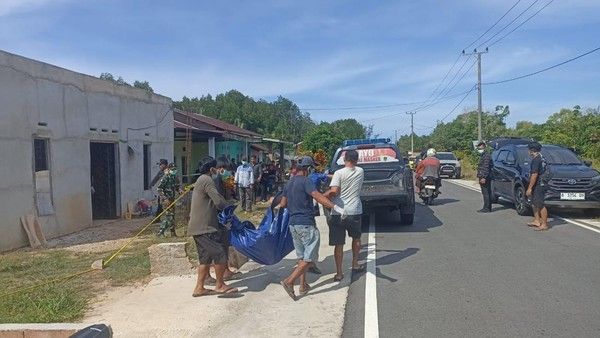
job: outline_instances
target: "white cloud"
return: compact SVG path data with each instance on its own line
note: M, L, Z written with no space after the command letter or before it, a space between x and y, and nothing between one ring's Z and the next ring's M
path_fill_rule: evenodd
M44 6L48 4L55 4L66 0L0 0L0 17L10 15L15 13L33 10Z

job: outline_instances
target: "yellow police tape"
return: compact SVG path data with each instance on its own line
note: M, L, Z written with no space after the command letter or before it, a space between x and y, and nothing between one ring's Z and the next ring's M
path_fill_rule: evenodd
M185 186L185 188L183 193L179 196L160 213L156 216L136 233L133 237L116 251L107 259L102 261L102 268L108 267L108 264L115 258L138 237L167 211L173 207L177 202L191 191L192 185ZM0 295L0 299L25 291L31 290L51 284L63 282L74 278L97 270L99 269L91 268L86 270L65 276L56 278L45 282L21 288Z

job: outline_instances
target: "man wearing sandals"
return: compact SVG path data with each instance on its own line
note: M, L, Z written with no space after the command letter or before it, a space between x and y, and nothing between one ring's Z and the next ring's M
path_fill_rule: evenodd
M200 176L195 183L192 197L189 223L187 233L193 237L197 248L199 263L197 271L198 275L197 283L193 292L193 297L199 297L214 294L230 294L239 291L229 286L224 283L224 274L227 268L228 256L228 242L226 229L218 223L217 213L229 205L223 196L217 191L212 175L216 174L217 161L211 157L205 157L199 165ZM209 273L211 264L214 264L216 279L214 290L204 288Z
M329 230L329 245L334 247L334 255L337 273L333 279L340 282L343 278L343 249L345 244L346 232L352 239L352 272L362 272L364 269L364 265L360 265L358 261L361 245L361 234L362 206L360 195L364 178L364 172L362 168L356 166L359 158L358 152L354 150L347 150L344 155L344 159L345 167L335 172L331 181L329 190L323 194L332 200L337 205L341 205L346 212L347 216L344 220L340 214L334 210L331 211L331 216L328 220Z
M541 154L542 145L537 142L530 142L528 146L529 153L532 158L531 162L529 183L526 195L530 200L532 207L534 216L534 220L527 224L537 231L544 231L549 229L548 222L547 223L548 213L544 203L544 199L546 190L545 183L542 178L545 171L544 159Z
M289 277L280 282L284 289L293 300L297 299L294 288L296 280L300 280L299 294L303 296L309 291L310 287L306 281L306 273L312 263L318 261L318 252L320 244L320 234L315 221L313 199L319 203L327 207L335 210L345 218L345 213L344 209L336 205L320 193L316 188L313 182L307 177L308 169L314 165L314 163L311 157L305 156L298 161L297 170L297 174L291 178L284 188L281 201L275 209L283 208L287 208L289 213L289 228L293 239L294 245L297 255L300 260L294 270Z

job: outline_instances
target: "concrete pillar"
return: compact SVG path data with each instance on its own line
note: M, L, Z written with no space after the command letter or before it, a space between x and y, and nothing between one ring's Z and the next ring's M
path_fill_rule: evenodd
M214 159L216 156L216 148L215 137L209 137L208 140L208 150L209 156L213 157Z

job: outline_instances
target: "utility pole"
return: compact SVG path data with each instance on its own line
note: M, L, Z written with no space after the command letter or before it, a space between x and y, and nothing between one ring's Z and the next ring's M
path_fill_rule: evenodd
M414 115L416 114L416 111L405 113L411 115L411 155L414 154Z
M489 52L488 48L486 47L485 51L479 51L476 49L471 53L466 53L463 49L463 55L477 55L478 71L478 81L477 85L478 93L478 141L482 141L482 87L481 82L482 84L481 77L481 55Z

